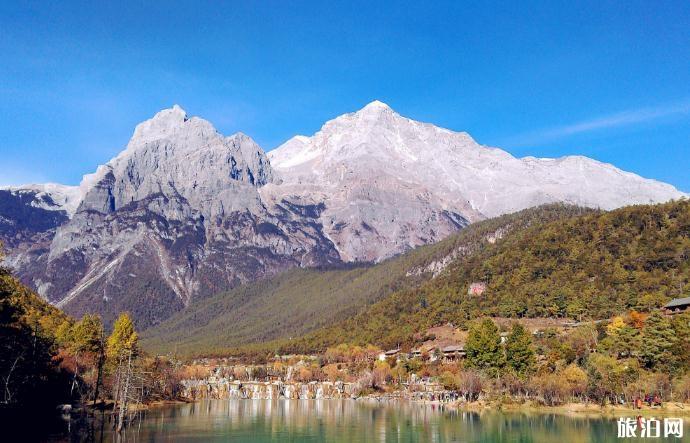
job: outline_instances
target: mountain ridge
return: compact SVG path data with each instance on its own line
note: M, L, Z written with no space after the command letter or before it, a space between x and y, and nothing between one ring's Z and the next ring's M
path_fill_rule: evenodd
M690 279L690 201L685 199L656 205L637 205L606 211L559 205L546 205L478 222L438 243L423 247L370 267L362 285L376 286L378 274L395 276L398 286L388 288L360 305L356 312L344 310L336 321L326 312L308 317L311 328L279 320L258 330L249 328L238 330L223 324L233 320L220 313L229 305L248 316L253 314L257 325L264 324L249 300L238 300L235 292L216 295L205 304L189 307L160 326L143 332L143 344L156 352L178 352L187 356L234 356L256 358L275 355L323 353L327 348L343 344L364 346L370 344L387 349L401 348L412 349L424 340L425 330L451 323L455 328L467 329L476 319L489 316L517 320L527 318L557 318L588 322L626 314L633 310L644 315L656 311L671 299L685 296ZM278 290L259 300L270 300L269 309L291 299L291 305L299 305L288 290ZM319 278L329 281L328 271L320 271L322 275L305 278L306 284ZM257 283L237 289L245 294L255 291ZM291 276L289 272L268 281L273 284ZM190 319L202 320L192 324L181 325ZM282 327L282 334L274 333Z
M273 191L307 198L316 194L331 205L322 213L321 221L327 234L346 261L379 261L420 245L438 241L470 223L542 204L558 202L609 209L629 204L659 202L684 196L672 186L623 171L613 166L580 156L570 156L557 159L517 158L498 148L479 145L467 132L457 132L403 117L381 101L375 101L356 112L345 114L328 121L312 137L296 136L267 154L282 182L279 189L269 186L262 193ZM337 223L342 220L351 221L344 228ZM366 245L383 245L374 251Z
M120 310L132 310L142 326L154 325L198 299L296 267L309 267L346 262L379 262L422 245L434 243L478 220L546 203L561 201L606 208L648 201L664 201L686 195L671 187L583 157L556 159L517 159L501 149L479 145L467 134L404 118L378 100L357 111L331 119L313 137L297 136L268 154L243 132L224 137L205 119L190 116L178 105L163 110L136 127L126 148L91 174L85 175L78 187L49 184L0 189L0 238L8 247L6 263L44 298L76 315L94 311L105 314L106 323ZM44 217L50 223L35 223L36 218Z

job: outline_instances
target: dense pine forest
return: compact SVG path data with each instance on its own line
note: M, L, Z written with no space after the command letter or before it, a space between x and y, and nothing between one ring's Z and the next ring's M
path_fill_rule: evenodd
M295 350L319 349L339 343L375 343L385 346L395 346L413 341L414 334L435 325L449 322L466 328L471 320L484 316L531 317L567 317L578 320L606 319L633 310L646 313L654 311L673 298L687 295L690 290L690 202L685 200L666 204L631 206L608 212L591 212L562 219L531 224L527 229L513 231L497 242L457 260L440 276L417 288L398 291L359 314L331 327L317 331L287 346ZM468 288L474 282L486 283L486 290L480 295L468 294Z
M272 360L274 354L316 354L310 365L302 369L304 380L347 380L383 392L410 377L430 377L468 401L533 403L552 406L570 402L635 407L645 398L649 407L670 401L685 402L690 401L690 313L668 315L660 309L669 299L688 296L690 275L690 201L681 201L651 206L632 206L609 212L550 206L513 215L522 228L503 231L503 235L495 235L504 224L493 220L446 240L454 245L443 250L448 253L471 237L477 246L458 255L441 274L427 273L423 283L393 292L354 316L300 337L225 349L218 354L229 354L259 362ZM432 339L428 328L444 325L466 331L464 360L445 362L432 347L417 357L409 352ZM572 327L525 328L525 322L560 318ZM394 348L402 348L402 355L366 364L366 355ZM549 219L534 217L544 211L566 211ZM469 290L478 284L482 291ZM435 255L427 265L441 258Z
M372 344L383 347L414 346L422 332L431 327L448 323L467 330L473 320L486 316L521 318L569 318L575 321L603 320L632 311L647 313L654 311L673 298L686 296L690 290L690 201L684 200L665 204L632 206L606 212L561 205L549 205L477 223L437 244L414 251L373 267L380 270L372 275L394 275L403 280L400 268L397 273L388 272L389 267L406 260L403 270L422 271L418 277L397 288L393 285L377 294L381 298L349 317L301 336L290 331L282 336L291 339L245 337L245 344L239 347L234 340L216 340L212 337L224 337L226 325L220 320L213 332L197 333L198 328L185 329L185 338L194 346L176 348L182 353L259 355L272 353L317 352L342 343L361 345ZM298 292L292 296L321 303L319 284L304 292ZM445 256L454 258L438 276L428 270L430 264L441 261ZM166 334L163 328L150 331L151 343L162 343ZM486 288L481 295L468 294L471 283L481 283ZM346 300L351 287L344 285L339 300ZM193 318L200 313L193 307L182 315ZM359 287L376 287L374 278L367 286L360 280ZM214 303L224 303L224 294L214 297Z

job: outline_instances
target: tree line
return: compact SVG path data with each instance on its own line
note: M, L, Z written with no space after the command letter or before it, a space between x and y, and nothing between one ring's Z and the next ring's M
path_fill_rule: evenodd
M179 363L172 359L148 356L140 349L137 331L129 314L123 312L116 321L110 334L106 333L102 320L98 315L87 314L77 321L46 302L22 284L5 268L0 268L0 389L0 414L4 417L27 417L26 410L33 415L54 416L56 405L73 404L91 408L107 408L117 413L115 423L120 424L126 421L127 406L133 401L143 403L158 399L176 398L179 392Z
M606 322L584 324L567 332L547 328L535 335L516 322L507 334L502 335L496 324L489 317L472 323L465 347L466 359L462 364L442 371L439 377L447 387L462 390L465 379L469 377L482 386L480 390L489 398L503 395L534 400L550 405L571 401L607 404L634 404L636 399L652 396L662 401L690 401L690 313L669 317L657 311L647 315L632 311L624 315L615 317Z

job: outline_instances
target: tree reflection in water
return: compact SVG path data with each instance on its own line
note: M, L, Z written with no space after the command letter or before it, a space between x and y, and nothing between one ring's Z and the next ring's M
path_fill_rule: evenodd
M468 412L445 409L439 406L398 401L352 400L209 400L196 403L172 406L148 411L141 421L135 423L119 436L105 425L103 433L96 431L91 437L96 441L174 441L178 442L209 441L267 442L271 441L316 442L443 442L448 441L477 442L600 442L617 441L615 418L587 418L552 414L502 413L494 411ZM71 435L71 441L87 441L92 439Z

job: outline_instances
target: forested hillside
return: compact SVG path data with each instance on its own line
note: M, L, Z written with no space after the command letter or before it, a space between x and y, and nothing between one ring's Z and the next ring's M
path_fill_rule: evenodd
M326 327L364 311L373 304L393 294L413 294L453 261L472 256L490 246L508 233L521 231L533 225L555 220L567 219L591 211L572 206L554 204L526 210L474 224L436 244L418 248L398 257L373 266L326 270L320 269L301 269L289 271L276 277L237 288L192 305L162 324L143 332L143 345L154 352L176 352L182 355L217 353L226 353L229 349L250 344L266 343L272 340L296 338L316 329Z
M59 310L48 304L19 282L5 269L0 266L0 381L2 385L2 394L0 394L0 415L14 416L13 412L21 411L23 407L30 406L33 413L40 414L53 411L56 404L71 400L69 388L72 376L65 369L59 366L59 360L55 358L57 353L57 329L69 319Z
M79 405L80 409L72 417L72 426L83 426L83 422L76 418L88 408L100 408L105 404L126 411L128 403L146 403L157 400L177 398L182 368L165 359L148 357L138 346L137 334L129 314L121 313L110 336L106 336L101 317L87 314L77 321L45 301L24 285L5 268L0 266L0 422L10 439L16 429L22 433L22 441L44 441L47 435L61 431L66 424L58 413L68 411L69 407L57 409L58 405ZM131 386L141 394L125 398L127 386ZM123 416L119 413L118 426L124 425Z
M593 212L568 218L534 224L523 230L514 230L497 243L455 260L442 275L416 288L397 291L354 317L296 340L281 344L284 351L309 351L340 343L373 343L384 346L394 346L411 342L413 334L432 326L449 322L462 326L478 317L496 315L514 317L570 317L580 319L601 319L633 309L644 312L656 309L672 298L687 295L690 290L690 201L685 200L666 204L632 206L608 212ZM480 295L470 295L467 288L474 282L486 284L486 290Z

